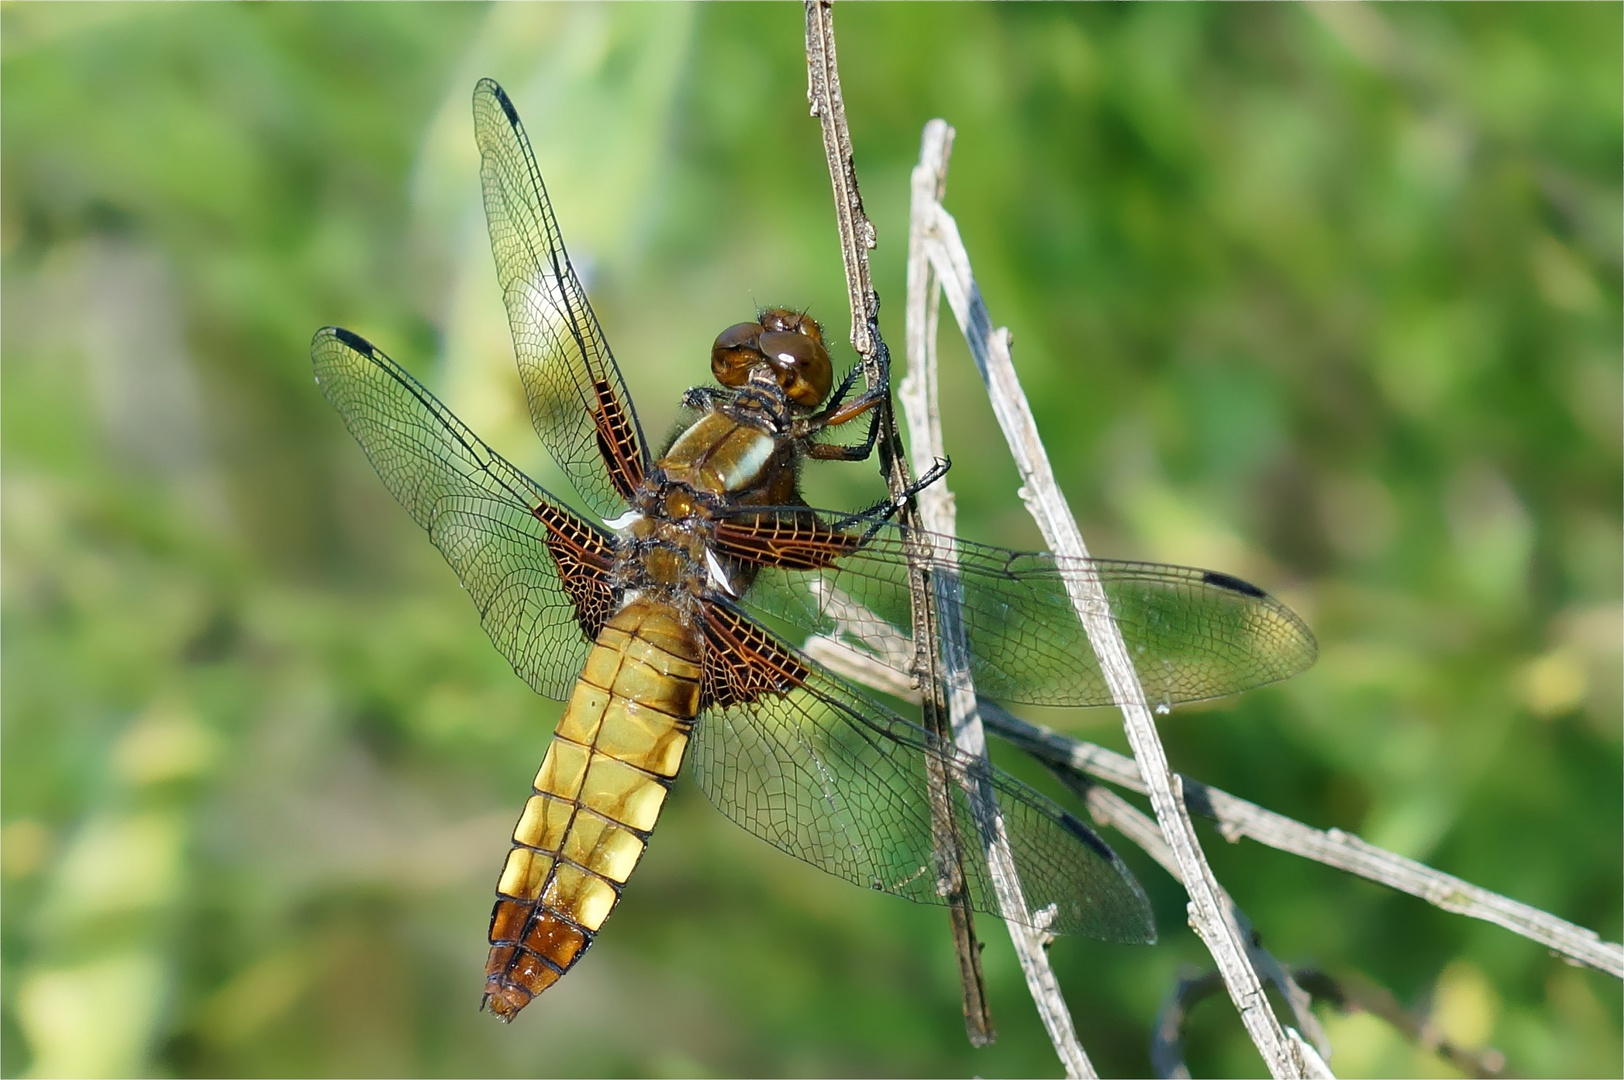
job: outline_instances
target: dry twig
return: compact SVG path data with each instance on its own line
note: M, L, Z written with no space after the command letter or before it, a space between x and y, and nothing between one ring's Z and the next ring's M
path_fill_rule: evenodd
M1115 828L1142 849L1177 880L1180 872L1178 865L1155 823L1125 799L1074 770L1051 765L1051 769L1064 785L1083 800L1097 824ZM1220 892L1232 918L1245 934L1249 958L1262 977L1277 988L1292 1011L1293 1019L1322 1059L1331 1057L1331 1049L1323 1029L1311 1008L1310 996L1293 978L1289 970L1263 947L1261 937L1227 891Z
M1185 1019L1196 1004L1223 988L1223 982L1216 973L1182 976L1159 1011L1153 1031L1151 1050L1152 1067L1156 1076L1176 1080L1189 1080L1190 1073L1183 1059L1182 1027ZM1309 1068L1309 1076L1330 1077L1332 1073L1313 1047L1300 1039L1292 1029L1298 1048Z
M962 639L932 583L915 615L915 669L923 672L939 658L922 656L939 620L949 667L943 680L921 678L913 685L831 637L814 637L807 652L846 677L903 698L920 699L918 685L931 686L937 708L975 749L981 723L1058 769L1061 779L1083 792L1097 820L1115 825L1190 887L1190 920L1220 966L1210 986L1225 985L1273 1075L1330 1075L1320 1055L1292 1029L1282 1030L1262 991L1258 973L1281 989L1298 1023L1323 1050L1323 1037L1299 982L1313 978L1321 996L1331 996L1326 977L1305 970L1297 981L1257 942L1244 916L1214 880L1192 832L1188 809L1212 818L1231 843L1243 836L1420 897L1440 908L1500 925L1576 962L1624 979L1624 948L1582 927L1366 843L1338 829L1318 830L1170 771L1152 723L1148 706L1114 624L1088 614L1105 606L1085 585L1073 598L1127 726L1134 759L1015 718L993 702L974 698L953 644ZM909 347L911 379L922 357L933 368L939 292L946 293L984 379L1024 481L1021 493L1052 551L1086 558L1080 535L1055 482L1010 361L1008 331L993 330L953 221L939 203L951 129L933 120L915 182L928 185L910 231ZM827 2L807 4L809 98L823 125L853 313L852 338L871 386L885 377L885 349L878 332L878 298L870 284L867 255L875 234L862 209L840 97ZM1063 1062L1072 1075L1092 1075L1048 966L1041 941L1029 950L1016 940L1030 987ZM975 1014L985 1017L976 944L967 924L955 925L966 989L966 1019L974 1042L991 1041L990 1020L978 1040ZM894 496L908 486L893 423L888 416L882 432L882 458ZM1084 774L1150 795L1158 825L1113 794L1081 780ZM1493 1074L1504 1065L1490 1051L1478 1057L1439 1042L1438 1052L1465 1068ZM1338 1002L1387 1017L1379 1002L1344 992ZM940 441L927 428L913 443L940 456ZM924 383L924 420L935 418L933 383ZM996 874L996 842L988 850ZM916 350L916 328L927 345ZM951 525L932 530L951 536ZM1012 936L1023 925L1011 919Z
M1232 843L1245 836L1279 850L1304 857L1418 897L1446 911L1493 923L1545 946L1566 959L1624 979L1624 946L1604 940L1595 932L1374 845L1339 829L1317 829L1195 780L1181 777L1186 800L1191 809L1215 821L1221 834ZM1134 761L1102 747L1026 722L983 700L980 711L987 728L1048 763L1060 765L1143 794L1146 790Z
M1113 827L1178 879L1180 868L1158 825L1126 800L1093 782L1086 774L1035 750L1042 745L1026 739L1010 739L1045 762L1059 779L1085 802L1097 825ZM1305 1063L1307 1076L1326 1077L1332 1075L1323 1060L1330 1056L1330 1045L1320 1024L1310 1009L1310 997L1283 966L1262 945L1260 936L1227 893L1219 889L1229 915L1246 936L1247 955L1264 979L1275 985L1292 1010L1294 1019L1312 1042L1305 1041L1294 1029L1287 1029ZM918 701L918 691L889 664L841 640L850 630L838 624L834 632L809 638L805 650L827 668L850 680L904 700ZM977 698L977 710L987 728L1008 738L1022 727L1033 727L1009 715L1000 705L985 698ZM872 645L880 654L907 647L900 633L894 641L871 639L878 617L870 616L860 622L870 634L864 645ZM1134 789L1143 792L1143 783L1132 760L1111 754L1120 772L1132 773ZM1161 1027L1153 1037L1152 1060L1175 1060L1178 1054L1161 1045Z
M832 186L852 316L851 343L860 356L868 388L884 385L888 379L888 354L878 327L879 298L872 286L867 251L875 245L875 230L863 209L839 84L832 16L828 0L807 0L805 7L808 98L813 115L819 118ZM957 837L946 770L934 757L927 762L939 891L946 901L960 970L967 1035L974 1046L985 1046L995 1039L963 871L964 838ZM946 741L953 737L936 644L940 638L935 594L925 564L930 553L915 542L908 548L912 618L912 671L922 689L921 708L925 727ZM889 399L881 404L877 447L884 476L905 524L918 525L918 512Z
M1310 1068L1300 1040L1287 1036L1268 1004L1257 973L1248 961L1244 938L1231 917L1202 852L1155 727L1150 708L1116 623L1108 616L1109 602L1099 581L1074 577L1065 579L1073 604L1124 720L1125 729L1150 795L1152 806L1190 897L1189 922L1211 952L1250 1037L1274 1077L1305 1076ZM931 221L926 222L926 250L979 369L1023 481L1020 493L1051 551L1065 558L1088 558L1087 548L1056 481L1012 363L1008 329L993 329L952 217L936 202Z
M1247 838L1423 899L1445 911L1493 923L1544 946L1571 963L1587 966L1624 979L1624 946L1602 940L1596 932L1376 846L1339 829L1319 830L1181 774L1181 782L1190 808L1217 823L1220 833L1231 842ZM1144 794L1145 784L1134 761L1111 750L1020 719L992 701L978 697L978 711L985 728L1042 761ZM807 651L825 665L850 680L905 699L911 692L888 668L834 640L818 636L807 642Z
M937 396L936 334L940 292L924 248L926 221L944 192L952 129L938 120L926 125L919 163L913 171L906 310L908 372L896 394L908 424L915 472L921 474L945 456ZM1047 955L1048 935L1034 928L993 791L984 779L962 778L977 816L991 878L1031 996L1068 1077L1097 1076L1079 1040ZM944 678L954 741L967 753L987 761L987 747L969 669L969 657L957 601L957 580L939 571L934 576ZM921 524L934 538L936 559L950 563L956 556L953 540L956 530L953 498L945 482L938 481L918 494Z
M1624 946L1604 940L1594 931L1381 848L1339 829L1317 829L1180 774L1185 797L1193 810L1214 821L1224 837L1232 842L1247 838L1415 896L1443 910L1493 923L1546 947L1569 962L1624 979ZM989 699L978 698L978 711L985 728L1051 766L1055 766L1145 794L1145 784L1133 759L1100 746L1020 719ZM889 668L831 638L819 636L807 641L807 651L822 663L851 681L906 699L912 692Z
M1411 1043L1429 1050L1456 1069L1473 1076L1496 1077L1506 1075L1507 1062L1503 1053L1493 1048L1473 1050L1458 1046L1431 1024L1400 1004L1390 991L1362 977L1352 976L1338 978L1316 969L1298 968L1295 977L1317 999L1333 1006L1343 1013L1363 1011L1384 1020L1400 1032Z
M1383 1020L1398 1031L1409 1043L1427 1050L1462 1073L1473 1076L1496 1077L1507 1075L1505 1054L1494 1048L1473 1050L1455 1044L1427 1020L1401 1005L1388 990L1360 976L1337 978L1314 968L1296 968L1291 974L1318 1002L1332 1006L1344 1014L1363 1011ZM1152 1069L1158 1077L1186 1080L1191 1076L1183 1058L1183 1028L1195 1006L1221 989L1222 984L1216 973L1184 972L1158 1012L1151 1049Z

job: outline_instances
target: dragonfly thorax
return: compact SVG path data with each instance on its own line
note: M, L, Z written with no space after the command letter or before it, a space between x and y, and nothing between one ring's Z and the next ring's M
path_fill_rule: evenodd
M717 521L741 505L781 506L796 501L797 445L778 423L788 414L786 395L778 385L753 372L750 384L735 399L709 409L677 436L669 450L648 471L632 500L634 512L617 560L616 581L624 592L656 591L681 606L697 602L708 590L736 596L748 585L753 571L711 550ZM777 409L752 407L747 402L758 395L776 403Z
M657 486L661 480L686 487L701 497L739 501L762 501L756 497L769 494L779 502L789 501L778 496L793 492L796 455L794 443L782 434L769 410L748 408L734 402L707 411L679 435L665 455L657 461L652 479ZM775 385L771 393L782 395Z
M681 594L697 595L706 584L706 553L712 529L708 516L699 514L668 518L658 513L645 513L639 515L623 536L617 555L614 574L618 585L624 593L652 591L672 598ZM689 502L679 488L670 497L656 501L681 505Z

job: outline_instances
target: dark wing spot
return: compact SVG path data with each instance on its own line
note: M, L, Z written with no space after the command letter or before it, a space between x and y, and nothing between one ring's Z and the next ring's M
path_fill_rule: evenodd
M335 327L332 332L341 342L358 352L369 357L375 355L375 350L370 342L349 330Z
M1209 584L1248 596L1259 598L1264 598L1268 595L1256 586L1243 580L1228 574L1214 571L1203 571L1203 582Z
M508 96L500 85L491 80L485 80L491 88L493 95L501 106L510 123L517 128L521 125L515 108Z
M1090 828L1071 814L1063 811L1059 816L1063 826L1109 863L1115 864L1118 860L1111 848Z

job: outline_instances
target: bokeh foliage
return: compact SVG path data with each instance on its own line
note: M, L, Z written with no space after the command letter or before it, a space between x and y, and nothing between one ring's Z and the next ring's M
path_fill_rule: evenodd
M982 921L999 1044L978 1053L964 1043L944 916L829 880L750 839L682 785L617 916L585 962L507 1030L476 1013L491 883L557 707L530 694L488 645L451 575L378 483L311 382L306 342L320 324L351 326L421 373L475 429L550 486L561 482L529 434L480 219L468 98L477 75L501 79L526 117L566 232L651 433L666 428L714 333L764 302L806 305L843 339L847 316L816 126L806 114L798 6L13 5L0 10L3 285L4 652L0 1064L4 1074L1055 1074L1002 931ZM1014 328L1018 362L1064 487L1097 553L1219 566L1279 592L1317 627L1321 663L1294 683L1167 717L1162 728L1178 768L1317 826L1336 826L1620 938L1621 10L1615 5L990 7L909 5L839 8L841 67L891 340L899 346L908 176L924 120L941 114L959 130L948 193L995 319ZM1619 1075L1620 986L1500 930L1208 831L1214 867L1280 957L1374 977L1467 1044L1494 1043L1521 1074ZM1106 1074L1143 1074L1150 1019L1181 964L1202 962L1175 885L1130 851L1156 907L1163 943L1136 949L1065 939L1052 951L1084 1042ZM960 345L947 344L944 397L963 532L978 539L1030 545L1010 465ZM1330 1019L1341 1075L1442 1072L1372 1022ZM1197 1012L1189 1048L1197 1074L1254 1074L1260 1066L1225 1004ZM869 467L823 465L807 481L817 502L854 506L879 490ZM1120 747L1111 715L1036 716Z

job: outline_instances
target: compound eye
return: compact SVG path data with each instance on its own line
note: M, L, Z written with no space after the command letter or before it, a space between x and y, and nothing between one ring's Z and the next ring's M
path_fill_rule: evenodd
M816 406L826 398L832 386L832 363L820 339L801 332L797 330L763 332L758 339L758 347L774 370L780 385L792 401L803 406Z
M747 384L750 368L764 360L758 345L758 340L764 329L758 322L745 322L731 326L718 335L712 350L711 365L714 377L722 385L739 387Z
M758 321L767 332L794 332L801 317L797 312L781 308L763 309L758 316Z

